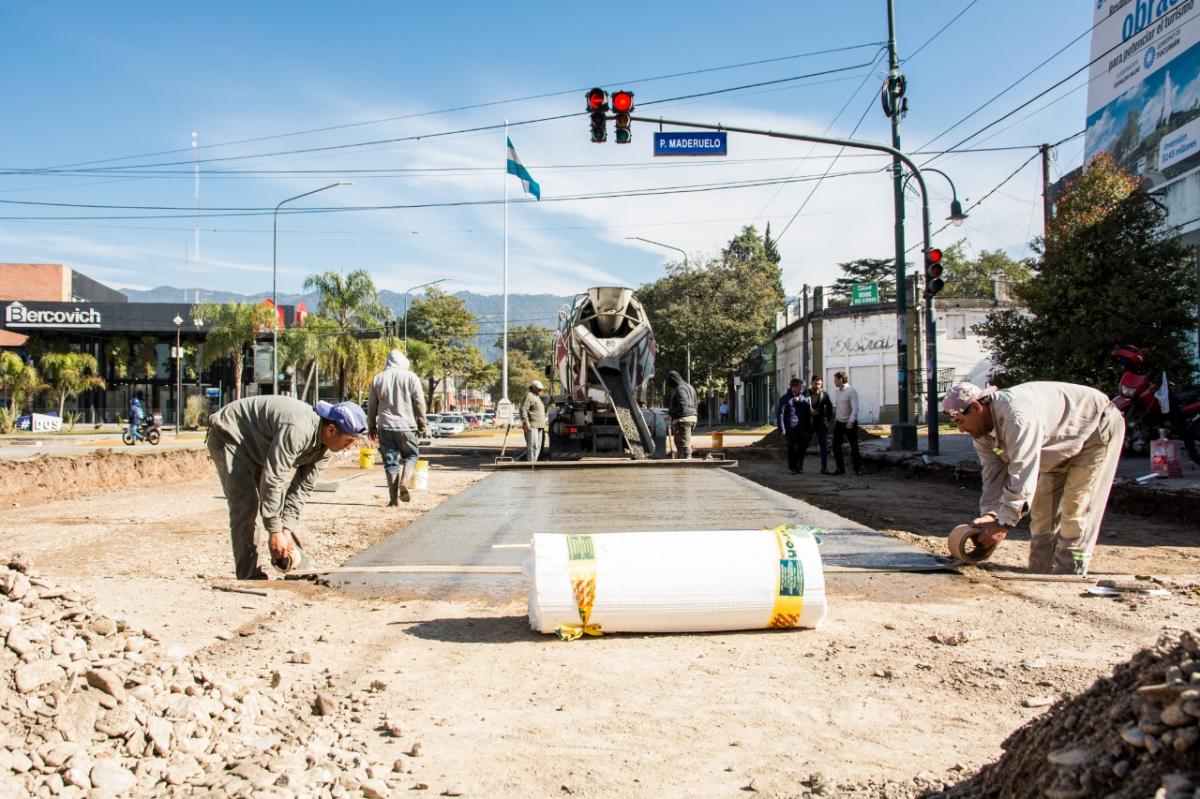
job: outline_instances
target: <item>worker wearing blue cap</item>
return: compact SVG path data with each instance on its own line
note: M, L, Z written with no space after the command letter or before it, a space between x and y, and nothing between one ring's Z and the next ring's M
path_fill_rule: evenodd
M272 562L281 570L306 569L311 565L295 533L301 511L331 453L346 449L367 432L367 417L360 406L351 402L333 404L320 400L315 407L294 398L266 394L234 401L209 418L208 448L227 498L236 575L238 579L268 579L259 563L260 537L256 522L261 515Z

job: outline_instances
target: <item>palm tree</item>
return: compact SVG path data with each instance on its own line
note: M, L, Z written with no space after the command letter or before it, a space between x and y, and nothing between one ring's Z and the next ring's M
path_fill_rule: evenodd
M68 397L73 398L88 390L95 388L105 388L106 382L99 374L99 366L95 357L87 353L70 352L66 353L50 353L43 356L40 364L48 379L50 388L58 394L58 415L63 417L65 401Z
M3 387L3 392L10 398L10 408L16 415L23 408L32 396L46 387L37 370L32 364L26 362L13 351L0 352L0 381Z
M393 313L380 302L378 293L367 271L356 270L346 275L332 271L309 276L303 285L306 291L316 289L319 293L319 314L334 323L336 334L327 338L323 353L338 374L338 399L346 399L348 380L359 389L382 364L378 357L379 344L361 339L355 334L363 330L382 328L384 321L392 319Z
M279 359L281 364L290 365L293 370L293 393L298 398L306 398L310 387L318 377L319 360L326 350L330 335L336 331L336 325L331 321L317 314L313 314L306 317L302 324L286 329L278 339L281 349ZM304 376L303 388L298 388L302 372ZM313 402L317 398L314 386Z
M230 357L233 364L234 400L241 399L241 392L244 354L247 348L253 345L260 332L269 330L275 319L274 309L262 305L246 303L221 303L205 302L194 306L191 312L192 318L204 319L209 325L203 350L203 366L207 367L221 358Z

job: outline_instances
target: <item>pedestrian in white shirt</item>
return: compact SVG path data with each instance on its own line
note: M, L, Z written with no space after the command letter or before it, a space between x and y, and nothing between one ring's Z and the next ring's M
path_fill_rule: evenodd
M975 544L985 550L996 547L1027 511L1030 515L1031 540L1028 567L1029 572L1086 575L1096 543L1124 440L1125 422L1121 413L1104 393L1088 387L1062 382L1031 382L1000 390L963 383L953 385L943 402L943 408L962 432L970 433L983 469L980 514L971 524L982 531Z
M848 439L851 452L852 466L855 474L864 474L861 463L857 426L859 409L858 393L849 383L845 373L840 371L834 374L835 389L834 396L835 420L832 445L834 452L836 467L834 475L846 474L844 455L842 449L843 440Z

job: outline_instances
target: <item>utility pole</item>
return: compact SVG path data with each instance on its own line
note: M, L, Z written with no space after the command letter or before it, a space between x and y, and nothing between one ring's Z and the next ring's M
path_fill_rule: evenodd
M903 164L898 155L893 155L893 168L896 292L898 421L892 427L892 448L898 450L917 450L917 427L909 421L910 409L908 370L907 291L905 261L905 239L904 232L905 212ZM905 81L900 71L896 42L894 0L887 1L889 72L884 91L884 108L891 121L892 150L901 152L900 121L906 109L905 92Z
M1043 220L1044 224L1043 237L1047 237L1051 220L1051 203L1049 194L1050 178L1050 145L1043 143L1039 149L1041 154L1043 185Z

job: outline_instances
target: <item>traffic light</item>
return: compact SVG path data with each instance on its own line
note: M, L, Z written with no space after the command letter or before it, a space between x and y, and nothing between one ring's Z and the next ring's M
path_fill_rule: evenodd
M607 140L607 119L606 114L609 108L607 92L600 88L594 88L586 93L586 110L590 113L591 121L591 139L593 143L601 143Z
M928 296L932 297L941 291L944 286L943 274L942 253L941 249L931 248L926 252L925 263L925 285Z
M614 92L611 98L612 109L615 113L616 143L621 144L630 143L632 136L630 115L634 107L634 96L632 92L625 90Z

